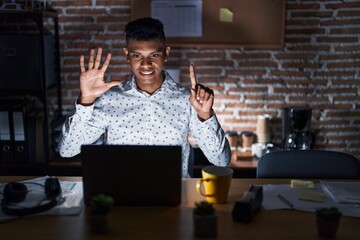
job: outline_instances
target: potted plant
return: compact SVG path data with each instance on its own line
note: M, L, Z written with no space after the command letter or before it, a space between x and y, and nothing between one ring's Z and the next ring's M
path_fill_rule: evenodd
M217 217L215 213L215 209L212 204L206 201L200 201L202 202L197 202L195 203L195 207L193 210L194 232L194 236L197 237L215 237L217 232Z
M316 210L316 220L317 228L318 232L321 237L331 238L335 237L338 228L341 215L342 215L340 211L335 207L325 208L325 207Z
M107 231L108 221L108 215L110 212L113 206L114 202L113 198L104 194L98 194L94 196L93 196L90 201L90 226L93 232L96 233L103 233Z

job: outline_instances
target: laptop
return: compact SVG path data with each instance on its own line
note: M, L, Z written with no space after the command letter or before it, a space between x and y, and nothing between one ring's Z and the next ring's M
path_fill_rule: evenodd
M182 169L181 146L153 146L131 145L83 145L81 149L82 175L83 180L84 200L86 204L89 204L91 197L101 193L109 195L114 198L115 206L175 206L181 204L181 189Z

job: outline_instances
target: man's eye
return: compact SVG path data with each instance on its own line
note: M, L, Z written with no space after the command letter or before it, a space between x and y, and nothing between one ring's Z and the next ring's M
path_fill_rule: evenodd
M161 55L159 53L155 53L150 56L153 58L157 58Z
M132 57L136 59L142 58L141 57L141 55L139 54L132 54Z

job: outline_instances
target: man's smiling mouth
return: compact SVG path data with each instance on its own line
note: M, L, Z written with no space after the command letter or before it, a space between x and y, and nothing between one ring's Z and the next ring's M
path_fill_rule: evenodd
M154 71L152 70L149 70L145 71L141 71L139 72L143 75L150 75L154 73Z

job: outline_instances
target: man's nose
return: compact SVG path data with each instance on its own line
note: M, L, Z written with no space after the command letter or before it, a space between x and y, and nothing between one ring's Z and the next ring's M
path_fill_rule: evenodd
M149 58L143 58L142 62L141 63L142 66L152 65L152 60Z

